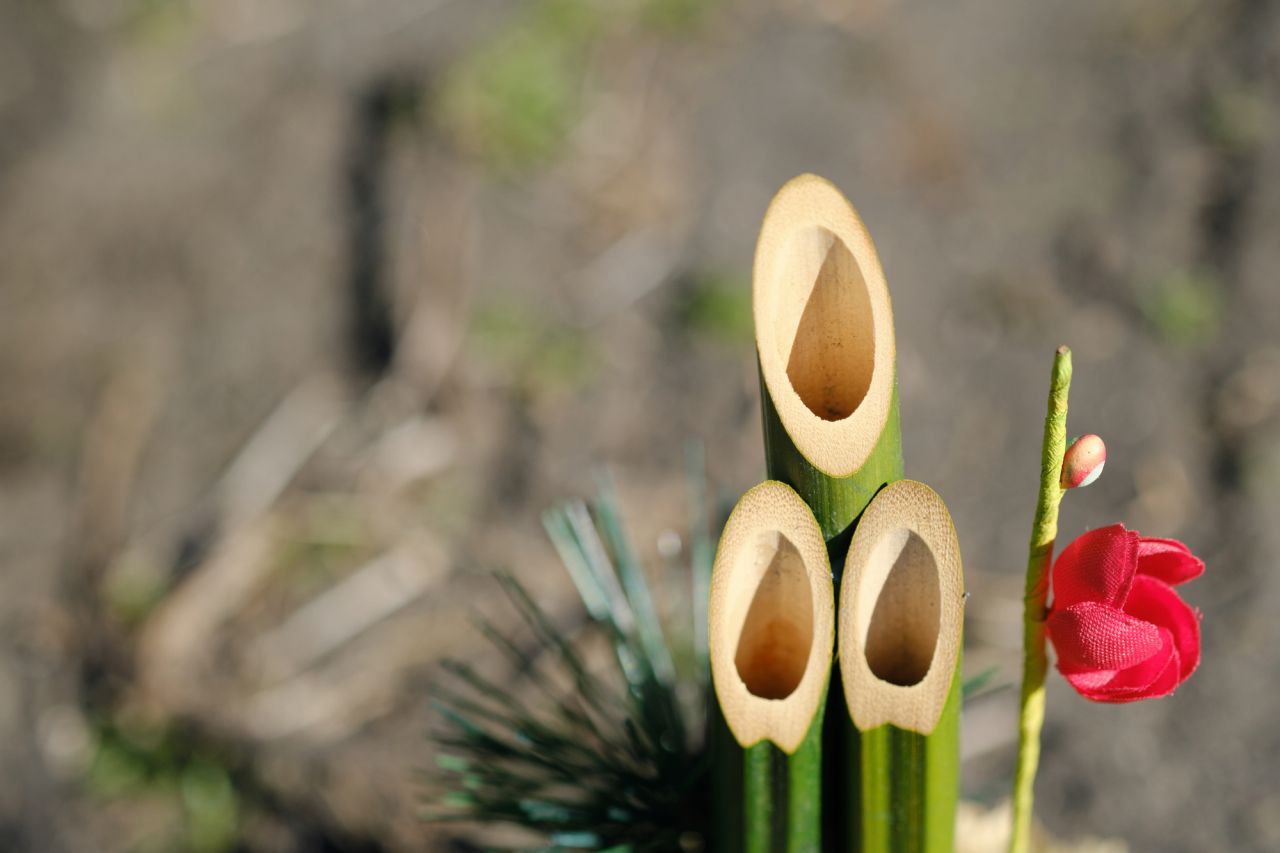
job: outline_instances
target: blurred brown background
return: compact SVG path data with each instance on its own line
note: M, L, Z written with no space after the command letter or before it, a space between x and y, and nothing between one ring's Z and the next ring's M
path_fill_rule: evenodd
M1265 0L927 4L869 0L0 0L0 803L2 851L444 850L451 835L418 822L436 659L485 654L469 618L494 595L484 571L508 565L556 612L570 612L574 595L537 523L543 506L590 490L595 463L615 471L633 534L655 560L659 534L684 529L683 446L702 439L713 483L732 498L763 471L749 311L750 256L765 203L786 178L810 170L833 179L857 205L878 245L895 302L907 474L935 485L956 516L970 593L966 667L1011 682L1017 669L1021 582L1051 350L1068 342L1077 356L1070 431L1101 433L1111 448L1105 477L1065 503L1062 537L1120 519L1149 535L1183 537L1210 567L1185 594L1204 614L1204 665L1175 698L1129 707L1091 706L1053 680L1037 808L1055 835L1120 837L1138 851L1280 849L1280 569L1280 105L1280 4ZM1016 696L1004 689L966 707L964 794L987 804L1005 795L1012 764Z

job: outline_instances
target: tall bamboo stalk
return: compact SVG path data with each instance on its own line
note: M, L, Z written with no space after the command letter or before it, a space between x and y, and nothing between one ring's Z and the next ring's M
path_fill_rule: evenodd
M782 188L766 215L756 253L754 295L757 349L760 362L766 464L769 476L792 485L813 510L826 541L838 586L859 517L880 489L903 476L892 309L883 272L869 236L853 208L831 184L812 176L801 176ZM938 834L924 829L942 824L954 810L955 709L944 715L936 737L883 726L865 734L855 729L841 689L829 697L831 724L824 737L812 737L813 754L801 751L791 758L791 772L822 774L823 755L838 766L827 768L828 789L823 797L828 845L860 849L944 849L921 845ZM950 806L942 806L943 819L935 820L927 807L931 785L945 788L948 769L952 772ZM816 808L809 813L816 833L823 831L823 817ZM949 845L949 835L933 845Z
M879 490L903 476L892 307L879 258L858 214L834 186L820 178L805 174L782 187L766 214L755 254L753 307L761 380L764 443L768 476L792 486L813 511L827 545L836 584L841 584L845 560L859 519ZM828 696L827 728L819 715L800 750L788 758L755 759L771 772L746 776L747 805L772 797L768 818L757 812L748 821L771 824L773 838L782 812L788 815L785 837L802 822L801 836L819 846L825 835L826 849L897 850L949 850L958 763L958 654L947 701L934 731L919 733L883 726L862 734L853 724L840 687ZM795 792L816 790L827 779L825 795L799 807Z
M762 402L767 476L792 486L814 512L827 546L835 581L838 587L857 519L883 485L901 478L903 470L896 385L886 420L874 449L862 466L850 477L832 477L822 472L794 447L762 380ZM862 807L857 798L862 787L861 764L840 761L851 747L855 751L860 737L852 725L840 689L826 696L826 714L817 718L801 749L788 759L778 755L773 756L772 774L787 779L786 793L789 815L801 824L794 830L816 840L813 847L786 848L819 850L824 831L830 845L837 838L853 838L858 831ZM837 779L835 789L821 793L823 776ZM748 800L759 799L761 791L748 789ZM802 796L805 809L800 811L795 796ZM824 769L824 757L837 766ZM828 718L832 724L824 729L823 722Z
M950 851L953 839L958 773L959 676L964 594L959 550L949 512L938 495L922 483L901 479L882 490L863 513L847 558L839 608L839 659L846 701L860 737L856 742L856 759L862 773L853 806L861 819L855 833L857 849L868 851Z

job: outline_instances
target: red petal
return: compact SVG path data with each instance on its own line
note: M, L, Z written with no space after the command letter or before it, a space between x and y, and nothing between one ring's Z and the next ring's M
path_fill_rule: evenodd
M1079 692L1086 698L1094 699L1097 690L1102 687L1117 675L1116 671L1098 670L1100 671L1064 674L1064 678Z
M1170 586L1162 581L1150 576L1139 576L1135 581L1124 609L1130 615L1152 623L1171 633L1172 639L1181 662L1179 680L1185 680L1198 666L1200 659L1200 640L1199 619L1195 611L1190 608Z
M1139 542L1138 557L1138 573L1158 578L1168 584L1177 585L1195 578L1204 572L1204 563L1192 554L1184 544L1176 540L1146 537L1142 537Z
M1180 661L1170 633L1165 629L1160 630L1165 644L1160 652L1141 664L1119 672L1097 692L1105 695L1099 701L1126 702L1149 698L1158 698L1172 694L1179 682Z
M1179 676L1180 664L1171 634L1165 629L1160 629L1163 641L1161 650L1136 666L1112 673L1098 672L1065 675L1066 679L1083 696L1092 701L1112 703L1121 703L1166 696L1173 693L1180 680Z
M1109 606L1092 602L1082 602L1065 609L1054 609L1045 625L1057 652L1059 669L1064 673L1079 673L1091 671L1113 671L1135 666L1160 651L1162 644L1160 630L1153 624Z
M1084 601L1091 601L1118 607L1123 605L1136 572L1139 536L1134 532L1128 531L1119 523L1081 534L1063 550L1052 569L1054 608L1064 609Z

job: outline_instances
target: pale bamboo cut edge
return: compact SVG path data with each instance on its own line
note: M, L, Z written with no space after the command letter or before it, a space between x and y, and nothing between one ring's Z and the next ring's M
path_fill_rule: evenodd
M735 507L725 527L714 562L708 608L709 640L713 687L726 723L740 745L746 748L767 740L789 755L802 745L825 695L834 649L835 602L828 556L821 532L810 509L791 487L776 481L766 481L747 491ZM808 586L811 629L802 675L784 697L771 698L751 692L739 664L739 654L759 587L774 558L762 542L779 533L792 544L803 565Z
M896 388L896 350L892 306L881 262L865 226L850 201L828 180L807 173L791 180L779 190L766 212L757 243L753 272L753 312L756 344L764 386L792 443L811 465L828 477L843 478L857 474L872 454L888 420Z
M838 657L847 706L855 726L863 733L886 724L927 736L935 729L950 692L962 646L964 589L961 557L952 519L942 499L928 485L912 480L900 480L885 487L868 506L853 537L845 567L837 618ZM927 669L921 673L923 649L930 649ZM930 597L936 596L936 606L930 607Z

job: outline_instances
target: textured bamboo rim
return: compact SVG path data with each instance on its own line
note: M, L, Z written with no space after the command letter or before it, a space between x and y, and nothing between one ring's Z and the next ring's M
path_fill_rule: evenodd
M715 691L725 719L736 740L745 747L767 739L790 755L805 738L823 697L830 670L834 629L834 598L829 561L822 535L810 509L789 485L767 480L747 491L728 518L715 558L708 604L710 658Z
M783 425L798 450L814 467L833 477L846 477L858 470L871 453L887 419L892 397L896 354L891 303L883 272L874 245L855 209L832 183L807 173L791 180L779 190L766 212L756 248L753 276L753 311L757 348L764 380Z
M943 500L924 483L902 479L885 487L868 506L854 535L845 567L838 620L840 669L847 703L855 726L863 732L886 723L927 736L935 729L951 688L961 644L963 616L963 578L960 553L952 520Z

